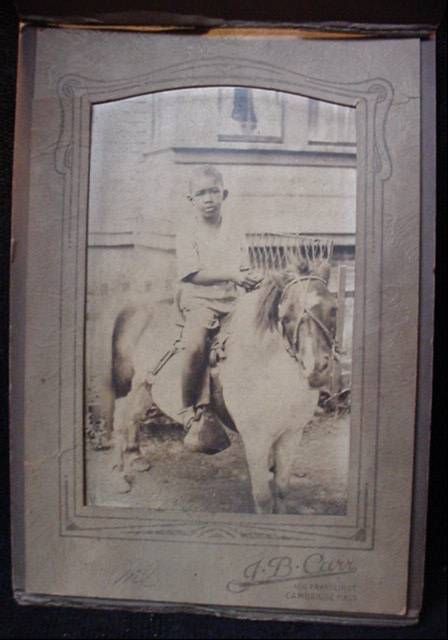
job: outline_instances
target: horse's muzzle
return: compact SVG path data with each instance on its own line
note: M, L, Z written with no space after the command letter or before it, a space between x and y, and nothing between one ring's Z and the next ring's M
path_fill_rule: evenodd
M310 387L314 389L321 388L328 385L329 375L328 377L328 372L313 371L308 378L308 383Z

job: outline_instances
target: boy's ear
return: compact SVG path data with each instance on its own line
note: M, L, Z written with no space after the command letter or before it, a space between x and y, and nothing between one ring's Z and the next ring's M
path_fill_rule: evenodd
M229 193L227 189L224 189L223 192L223 200L225 200L227 198L228 194Z

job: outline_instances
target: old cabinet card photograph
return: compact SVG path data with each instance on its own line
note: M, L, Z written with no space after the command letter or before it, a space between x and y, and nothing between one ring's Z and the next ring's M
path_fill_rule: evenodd
M87 259L86 386L87 446L85 450L87 504L191 511L282 513L341 515L347 514L350 434L349 405L356 235L356 150L354 109L278 92L244 87L183 89L100 104L93 108ZM307 130L317 103L321 137L326 149L311 167L302 165L299 154L310 146ZM270 127L280 130L284 120L287 124L274 149L249 144ZM102 384L109 373L116 396L112 418L104 409ZM341 143L325 144L333 129L340 128ZM228 131L237 129L232 144L220 140L220 131Z
M373 40L317 40L268 34L209 36L24 27L20 41L13 230L15 245L12 287L12 420L14 588L18 602L78 604L208 613L253 618L341 620L406 624L418 619L422 587L429 399L434 197L433 172L433 42L417 38Z

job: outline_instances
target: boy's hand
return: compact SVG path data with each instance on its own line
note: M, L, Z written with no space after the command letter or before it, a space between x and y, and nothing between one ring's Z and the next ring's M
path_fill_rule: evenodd
M263 275L247 268L242 270L236 273L233 279L236 284L242 287L248 291L252 289L258 285L263 279Z

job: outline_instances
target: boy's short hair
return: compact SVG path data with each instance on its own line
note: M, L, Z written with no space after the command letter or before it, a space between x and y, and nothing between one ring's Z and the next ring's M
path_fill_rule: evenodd
M224 186L224 183L222 173L215 167L211 165L203 165L195 168L192 172L190 176L189 185L189 191L191 195L193 189L192 189L195 179L201 177L205 176L212 177L216 180L216 182L222 186Z

